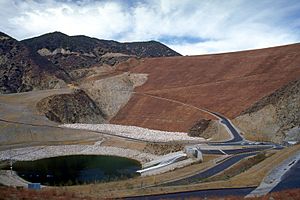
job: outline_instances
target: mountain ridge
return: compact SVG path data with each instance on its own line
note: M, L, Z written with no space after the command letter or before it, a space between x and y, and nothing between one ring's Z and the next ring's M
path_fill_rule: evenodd
M21 43L28 47L33 55L39 54L43 57L47 58L50 62L68 73L74 81L77 77L72 77L73 71L79 69L84 69L99 66L107 65L112 66L132 58L158 57L181 56L181 55L163 44L155 41L141 42L129 42L121 43L116 41L99 39L81 35L75 36L69 36L60 32L54 32L20 41Z
M82 77L87 72L78 72L77 69L87 69L93 67L109 66L113 67L114 65L132 58L138 59L146 57L167 56L179 56L181 55L166 46L156 41L127 43L122 43L111 40L103 40L82 35L74 36L69 36L60 32L49 33L39 36L20 41L13 38L6 33L0 32L1 46L1 61L0 86L1 88L0 93L11 93L27 91L38 89L44 89L59 88L65 84L77 82L78 77ZM22 75L26 70L32 72L32 76ZM22 62L12 68L10 64L15 65L15 62ZM12 73L13 68L17 73ZM30 66L24 66L30 63ZM18 72L20 68L22 73ZM44 76L38 77L39 74Z
M123 45L123 47L118 47L116 51L116 49L110 49L114 52L128 52L133 51L131 46L138 45L152 45L150 44L156 45L156 50L160 48L164 48L167 52L163 54L143 54L143 52L136 51L136 56L141 57L149 57L172 56L182 56L162 43L154 40L147 41L127 42L120 42L113 40L108 40L100 39L83 35L78 35L70 36L61 32L56 31L54 32L48 33L38 36L21 40L22 43L24 43L35 51L36 51L40 48L48 45L50 47L49 50L53 51L57 48L64 48L68 47L73 50L80 47L87 51L91 51L99 45L103 45L104 48L108 48L110 46ZM55 47L51 46L50 44L44 45L45 40L56 40L57 43ZM85 43L83 47L82 46L83 43Z
M23 92L32 90L37 89L48 89L60 87L60 86L65 84L63 79L68 80L68 76L54 66L46 59L40 56L36 55L32 55L27 47L15 39L4 33L0 33L1 36L0 41L0 93L8 93Z

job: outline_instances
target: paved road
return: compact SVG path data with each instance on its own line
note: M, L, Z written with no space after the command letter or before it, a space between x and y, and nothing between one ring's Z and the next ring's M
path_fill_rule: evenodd
M213 112L209 111L207 111L211 113L220 119L220 122L226 126L233 136L233 139L229 140L223 143L235 143L244 141L244 139L240 134L239 132L233 125L230 121L230 120L218 113Z
M276 187L275 186L271 192L282 191L280 190L291 189L300 188L300 160L298 160L298 162L283 176L281 181Z
M216 165L204 171L202 171L194 175L178 180L163 184L163 186L167 186L182 185L198 182L202 179L204 179L217 174L228 168L234 164L238 162L242 159L257 154L257 152L249 152L251 153L247 153L236 155L235 155Z
M201 149L201 152L204 154L209 154L224 155L224 153L230 155L234 154L238 154L250 152L260 151L273 148L273 146L261 146L259 147L253 147L238 149L233 149L223 150L221 151L217 149L211 149L213 150L207 149Z
M248 188L240 188L220 189L200 190L196 191L182 192L165 194L144 196L132 197L125 198L125 199L130 200L150 200L169 199L177 199L175 200L186 199L195 198L195 199L199 198L214 197L222 197L235 195L236 196L240 196L242 197L246 195L251 192L254 188L250 187Z

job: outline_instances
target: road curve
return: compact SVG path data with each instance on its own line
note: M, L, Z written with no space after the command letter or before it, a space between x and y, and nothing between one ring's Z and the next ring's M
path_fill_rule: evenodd
M198 182L202 179L204 179L212 176L217 174L226 169L230 167L244 158L255 155L259 152L249 152L247 153L235 155L230 157L224 161L204 171L202 171L196 174L189 177L186 177L182 179L173 181L167 183L161 184L164 186L172 186L189 184L193 183Z
M211 115L219 119L221 121L219 122L223 124L226 126L229 133L229 134L233 136L233 138L227 141L223 142L221 142L222 144L227 143L234 143L243 142L244 140L244 139L240 134L240 133L234 126L229 119L228 119L222 115L216 112L209 111L208 109L200 108L197 107L193 105L184 103L180 101L172 99L162 97L150 94L145 93L133 92L135 94L146 96L157 99L171 102L175 103L192 108Z
M241 135L239 131L234 126L230 120L218 113L209 111L210 112L216 116L220 119L220 123L224 124L227 128L230 133L231 133L233 137L234 138L225 142L227 143L235 143L244 141L244 139Z

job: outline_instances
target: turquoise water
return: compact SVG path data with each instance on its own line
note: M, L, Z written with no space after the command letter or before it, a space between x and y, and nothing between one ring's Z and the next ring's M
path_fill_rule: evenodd
M54 185L58 186L63 185L73 185L99 182L130 178L138 175L134 172L142 168L139 162L131 159L121 157L111 156L85 155L73 155L71 156L65 156L42 159L34 161L21 161L14 163L13 168L17 173L20 176L24 179L31 182L40 183L44 185Z

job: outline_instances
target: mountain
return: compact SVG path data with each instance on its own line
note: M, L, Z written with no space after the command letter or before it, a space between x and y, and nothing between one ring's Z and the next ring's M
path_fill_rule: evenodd
M35 89L46 89L57 88L65 84L64 80L68 80L68 76L64 72L60 70L46 59L41 56L37 55L32 55L29 50L25 45L5 34L0 32L0 93L12 93L29 91Z
M14 39L4 33L0 33L0 93L12 93L28 91L36 89L47 89L63 87L67 83L77 83L78 79L83 77L89 73L94 73L88 69L92 67L113 66L116 64L127 60L131 58L137 59L147 57L176 56L181 55L166 46L156 41L125 43L121 43L110 40L101 40L84 36L71 36L58 32L53 32L37 37L20 41Z
M292 81L299 80L300 74L300 44L294 44L285 46L263 49L230 53L196 56L145 59L137 65L127 68L133 73L148 74L148 79L146 83L136 89L135 93L128 103L117 114L110 123L141 126L154 129L173 131L187 131L197 123L203 119L209 120L212 117L194 108L196 107L209 110L220 113L232 119L244 114L243 112L260 100L274 92ZM299 104L291 108L300 121L298 113L300 109ZM294 123L290 125L284 124L290 129L297 126L299 122L291 119ZM287 112L281 111L281 120L285 118L290 119ZM277 134L284 134L288 129L279 129L283 131ZM289 102L297 101L294 98L290 98ZM275 125L275 121L272 121L270 126ZM287 103L277 105L292 105ZM281 97L287 99L288 95ZM206 125L208 123L200 123ZM263 132L271 132L267 130Z
M229 53L194 56L182 56L165 46L155 41L132 43L120 43L115 41L101 40L84 36L69 36L59 32L55 32L19 42L5 34L1 33L0 53L0 93L11 93L42 89L61 88L68 84L70 90L77 89L81 91L70 95L54 96L40 102L40 112L45 114L50 120L61 122L89 122L98 123L104 121L117 124L141 126L147 128L171 131L190 131L192 135L201 136L208 138L220 130L217 123L212 117L196 108L205 109L225 115L234 122L247 138L257 140L258 136L262 139L281 142L287 138L297 138L300 124L299 112L300 108L299 100L300 96L299 88L300 74L300 44L295 44L270 48Z
M54 32L21 41L34 53L38 53L45 57L58 67L62 67L69 72L75 69L91 67L97 65L97 66L105 64L112 66L118 63L126 60L132 57L142 58L147 57L156 57L179 56L181 55L164 45L156 41L142 42L122 43L110 40L102 40L81 35L77 36L71 36L58 32Z

